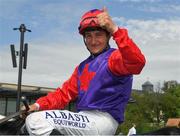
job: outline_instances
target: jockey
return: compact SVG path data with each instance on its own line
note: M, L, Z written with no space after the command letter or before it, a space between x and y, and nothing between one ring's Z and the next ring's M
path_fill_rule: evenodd
M127 29L118 27L112 20L108 13L107 9L103 8L102 10L96 9L87 12L81 17L79 28L79 32L82 36L86 47L90 53L90 56L78 65L69 79L63 83L62 87L58 87L55 91L50 93L46 96L39 98L34 104L30 105L30 111L38 111L31 114L26 118L26 126L30 135L49 135L54 129L65 135L111 135L115 134L117 128L124 120L124 114L125 108L130 96L132 88L133 74L140 74L145 64L145 58L133 40L129 38ZM77 112L73 112L65 110L64 109L67 104L76 99L77 101ZM109 41L112 36L117 45L117 49L109 47Z

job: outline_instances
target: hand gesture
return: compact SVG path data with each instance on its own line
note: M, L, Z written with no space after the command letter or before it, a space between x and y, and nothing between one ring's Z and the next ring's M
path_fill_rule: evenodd
M99 23L101 27L106 29L106 30L112 34L117 31L118 27L112 20L112 19L109 15L106 7L103 7L102 12L103 10L103 12L97 15L97 18Z

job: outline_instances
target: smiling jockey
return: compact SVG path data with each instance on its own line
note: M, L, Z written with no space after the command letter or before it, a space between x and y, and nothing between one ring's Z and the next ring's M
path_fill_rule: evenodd
M128 35L127 29L118 27L112 20L105 7L102 11L97 9L89 11L82 16L79 28L79 32L83 37L84 42L91 55L76 67L71 77L61 87L57 88L55 92L50 92L47 96L39 98L34 104L30 105L30 111L38 111L31 114L26 118L26 127L30 135L49 135L52 131L54 129L58 130L61 134L70 135L110 135L114 134L119 124L123 122L124 118L124 113L126 105L130 97L132 86L133 74L139 74L144 66L145 64L145 59L140 50ZM77 112L71 112L63 109L69 102L74 100L77 99ZM109 41L112 36L117 45L117 49L111 48L109 44Z

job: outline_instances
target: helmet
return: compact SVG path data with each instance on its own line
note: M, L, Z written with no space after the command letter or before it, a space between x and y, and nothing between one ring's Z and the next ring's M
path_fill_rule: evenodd
M98 27L97 28L101 26L99 24L96 16L104 11L98 9L94 9L92 10L91 10L85 13L82 17L80 21L80 24L78 28L79 29L79 33L83 35L83 34L85 31L86 30L89 28L94 28Z

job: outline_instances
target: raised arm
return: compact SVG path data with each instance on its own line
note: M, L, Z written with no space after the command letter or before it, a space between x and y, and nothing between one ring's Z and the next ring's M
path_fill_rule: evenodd
M112 72L117 75L138 74L139 74L144 66L145 64L145 58L143 54L142 54L140 50L137 46L133 41L133 40L129 38L127 30L125 29L118 28L118 30L113 34L113 38L116 42L118 47L118 50L114 51L111 55L108 62L109 67L111 71Z
M108 61L108 65L112 73L116 74L117 75L137 74L139 74L144 66L145 64L145 58L143 54L142 54L140 50L133 41L129 38L127 30L125 29L118 28L118 26L114 23L109 14L106 7L105 7L101 10L103 11L101 14L97 15L98 20L101 27L104 28L109 31L113 38L116 42L119 50L114 51L111 55Z

